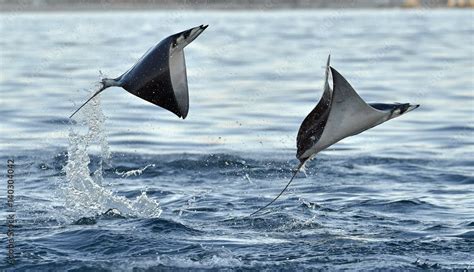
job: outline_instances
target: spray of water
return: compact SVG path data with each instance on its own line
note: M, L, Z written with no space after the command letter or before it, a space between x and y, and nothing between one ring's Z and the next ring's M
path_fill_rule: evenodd
M103 168L110 167L111 159L111 154L104 128L105 117L101 109L100 96L96 96L89 104L87 104L79 117L78 125L71 125L69 129L69 135L68 158L67 163L64 169L66 176L64 183L60 187L61 194L65 203L65 207L69 217L74 220L83 217L87 217L96 216L102 214L110 209L117 209L123 216L138 217L159 217L162 211L159 206L159 202L149 198L144 191L137 199L130 200L125 197L116 195L110 189L103 186ZM98 151L99 161L95 171L91 174L90 167L92 167L91 163L90 154L94 149Z
M149 164L144 167L139 169L138 169L126 171L121 172L116 170L115 172L118 176L119 175L124 178L127 178L131 176L137 176L142 174L147 168L151 167L155 167L155 164Z

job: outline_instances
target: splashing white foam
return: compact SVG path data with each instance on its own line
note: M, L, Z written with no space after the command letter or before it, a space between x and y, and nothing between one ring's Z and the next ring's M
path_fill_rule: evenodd
M83 108L80 116L79 127L71 126L69 132L68 160L64 169L66 174L66 178L64 182L60 187L61 195L65 202L65 207L69 217L74 220L83 217L89 217L101 214L112 208L118 210L123 216L142 217L159 217L162 211L159 206L159 202L149 198L144 192L133 200L130 200L125 197L116 195L109 189L103 186L103 167L110 164L111 154L104 128L105 117L101 108L100 97L98 96L93 99ZM89 152L98 146L99 148L99 161L96 169L91 176L89 167L91 163ZM139 169L142 173L148 166L143 169Z
M131 170L124 172L115 171L116 174L119 175L124 178L127 178L131 176L137 176L142 174L147 168L151 167L155 167L155 164L149 164L144 167L139 169Z

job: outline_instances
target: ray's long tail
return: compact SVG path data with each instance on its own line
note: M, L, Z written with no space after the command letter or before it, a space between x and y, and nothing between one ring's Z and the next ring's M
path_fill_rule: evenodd
M85 102L75 111L71 114L69 118L71 118L83 107L90 101L99 94L107 88L111 86L106 86L106 85L102 83L102 85L100 89L96 92Z
M258 213L266 208L275 202L287 189L292 182L293 180L302 168L306 162L308 160L303 160L305 161L302 161L294 171L294 172L291 178L287 184L279 194L271 201L267 204L256 211L250 214L248 217L250 217Z

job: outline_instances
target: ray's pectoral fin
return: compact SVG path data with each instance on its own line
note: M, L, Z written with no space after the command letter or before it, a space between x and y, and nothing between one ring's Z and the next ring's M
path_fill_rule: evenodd
M333 81L333 86L334 90L333 94L332 111L337 112L341 112L347 114L347 115L361 113L366 114L374 111L374 109L367 104L358 94L346 79L335 69L332 67L330 68Z
M187 74L184 53L183 49L200 35L208 26L202 25L173 35L172 35L163 40L152 49L148 51L144 57L123 75L121 77L124 89L133 94L143 99L172 112L183 119L186 118L189 110L189 100Z
M184 52L182 50L173 53L170 57L170 75L172 87L174 91L175 101L178 109L179 109L181 117L184 119L186 118L189 110L189 97L187 76L185 59Z
M333 98L333 90L329 82L331 74L330 67L330 54L328 58L325 71L325 78L323 95L315 107L305 118L300 126L297 136L297 152L296 157L302 162L310 158L311 154L310 150L320 139L327 123Z
M383 122L387 119L387 114L372 107L363 100L345 78L335 69L332 66L330 69L333 81L333 92L327 122L316 149L318 152L346 137L358 134L366 130Z
M185 119L189 110L189 100L187 74L184 54L184 50L177 50L166 57L166 61L156 62L159 66L146 69L139 67L131 70L128 74L124 76L124 89L133 94L149 102L165 109L175 114L179 117ZM145 74L142 73L149 73L150 80L146 81L139 78ZM144 84L137 84L143 80Z

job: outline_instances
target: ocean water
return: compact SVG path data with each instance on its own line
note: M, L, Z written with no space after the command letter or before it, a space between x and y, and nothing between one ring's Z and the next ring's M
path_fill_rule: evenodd
M1 271L73 271L234 270L400 270L443 269L474 270L474 31L472 10L370 10L190 12L180 11L0 13L0 81L1 155ZM284 187L297 163L295 137L300 124L321 97L326 57L330 53L334 67L347 78L364 99L371 102L406 102L422 104L417 110L358 135L344 140L317 155L297 177L287 192L266 211L251 218L246 216L268 202ZM183 120L118 88L108 89L95 99L70 123L68 117L95 89L102 73L113 78L125 71L150 47L168 35L201 24L210 24L209 28L185 49L191 102L188 118ZM13 213L3 204L7 202L7 162L14 159L15 266L9 265L7 255L7 216Z

